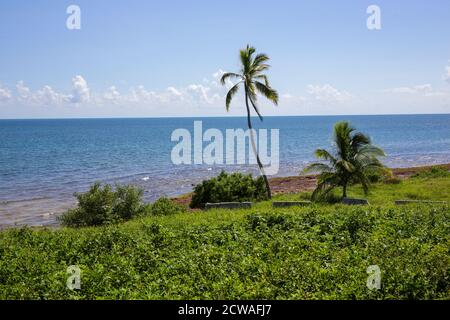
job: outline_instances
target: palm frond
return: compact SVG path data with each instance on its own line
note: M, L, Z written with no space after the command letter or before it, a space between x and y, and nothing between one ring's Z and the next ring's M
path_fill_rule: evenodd
M240 58L242 66L242 69L244 76L246 73L247 75L250 70L253 63L252 59L252 55L255 53L256 49L253 47L249 45L246 45L248 46L244 49L240 50Z
M269 83L268 78L266 75L262 74L260 75L258 75L253 78L256 79L260 79L264 80L265 85L269 87L270 87Z
M360 132L356 133L351 137L351 144L353 149L356 150L365 145L369 145L371 142L370 137L367 136Z
M278 95L277 91L266 85L258 81L254 81L256 88L261 94L271 101L276 105L278 104Z
M259 65L264 62L269 60L269 58L266 54L262 53L258 54L257 54L254 59L253 64L255 66Z
M232 78L237 79L235 78L242 79L243 79L243 76L239 74L230 72L226 72L228 73L224 73L221 78L220 81L222 85L225 85L226 81L228 78Z
M339 159L336 163L336 165L344 169L343 171L345 171L349 173L351 173L355 171L355 166L349 161L343 159Z
M338 155L344 160L348 160L350 155L351 141L351 134L355 129L349 125L349 123L345 121L335 123L334 130L334 141L336 145Z
M322 159L330 162L333 164L335 164L337 160L326 150L324 149L317 149L315 152L315 156L320 159Z
M316 162L318 163L312 163L302 170L302 173L319 172L331 172L334 170L330 166L323 163L322 163Z
M266 64L259 64L261 65L253 66L252 64L252 66L249 71L249 72L253 77L260 74L260 73L269 69L270 67L270 65Z
M230 104L233 97L237 92L239 88L240 82L236 84L228 91L228 92L226 96L226 110L229 111Z
M384 150L377 146L371 145L365 145L359 149L358 155L363 155L367 157L382 157L386 156Z

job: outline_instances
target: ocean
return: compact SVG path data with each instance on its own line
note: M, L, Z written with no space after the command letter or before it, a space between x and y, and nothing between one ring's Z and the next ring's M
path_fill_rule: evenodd
M177 143L171 141L171 134L176 129L183 128L193 132L195 121L202 121L203 132L209 128L217 128L225 133L225 129L246 128L246 117L222 117L218 118L153 118L89 119L21 120L0 120L0 227L15 225L55 225L57 215L76 204L73 193L86 191L93 182L131 184L144 188L145 201L152 201L163 195L174 196L191 191L193 185L224 170L257 173L256 165L174 165L171 160L171 150ZM266 117L261 124L258 118L253 119L256 129L279 129L280 165L278 176L296 175L307 164L314 160L313 152L317 148L331 148L332 125L339 120L347 120L359 130L369 135L375 145L383 147L388 156L382 162L391 167L406 167L450 162L450 114L435 115L328 116Z

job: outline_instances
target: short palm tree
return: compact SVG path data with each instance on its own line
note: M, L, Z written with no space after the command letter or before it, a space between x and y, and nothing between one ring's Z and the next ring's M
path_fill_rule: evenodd
M315 199L326 194L336 187L342 187L343 191L343 197L347 197L347 187L349 183L361 183L361 184L366 195L369 189L370 182L367 175L371 170L383 169L384 167L377 157L385 156L384 151L379 147L372 145L369 137L360 132L355 132L355 129L346 121L336 123L334 127L334 144L335 150L334 155L324 149L317 149L315 152L316 157L329 163L327 164L322 162L310 164L304 171L307 172L315 171L320 173L318 180L318 185L311 198Z
M226 108L229 112L230 103L242 84L244 88L246 108L247 112L247 119L253 151L255 154L258 166L263 177L266 185L267 194L269 199L271 198L271 192L269 183L257 151L251 120L251 110L249 106L249 102L262 122L262 116L257 106L257 94L258 92L276 105L278 104L278 92L269 86L268 78L263 72L271 67L266 63L270 58L265 54L258 54L254 55L256 51L254 47L248 46L244 49L240 50L240 55L241 69L240 73L224 73L221 79L221 83L225 85L227 79L233 79L239 81L231 87L226 96Z

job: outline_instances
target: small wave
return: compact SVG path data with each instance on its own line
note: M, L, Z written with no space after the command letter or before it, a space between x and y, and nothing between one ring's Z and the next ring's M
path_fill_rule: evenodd
M141 180L145 181L149 181L147 180L151 179L147 176L141 179Z

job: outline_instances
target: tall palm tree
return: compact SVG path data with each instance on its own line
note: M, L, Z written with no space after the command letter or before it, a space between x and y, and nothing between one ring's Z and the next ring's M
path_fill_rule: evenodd
M257 151L251 119L251 110L249 106L249 101L261 121L263 120L262 116L257 106L257 94L258 92L276 105L278 104L278 93L269 84L268 78L263 72L271 67L266 63L270 58L264 53L254 55L256 51L255 47L248 46L244 49L240 50L240 56L241 68L240 73L224 73L221 79L222 85L225 85L227 79L239 80L228 92L226 96L226 110L229 111L230 103L242 84L244 88L246 108L247 112L247 121L250 134L250 138L253 150L261 173L265 182L268 198L271 199L271 192L269 183Z
M336 187L342 187L343 191L343 197L347 197L347 187L349 183L361 183L365 194L368 192L370 183L367 175L370 170L384 169L384 165L376 158L385 155L384 151L379 147L372 145L369 137L360 132L355 132L356 129L352 127L349 123L344 121L336 123L334 127L334 144L335 150L334 155L324 149L317 149L315 152L316 157L329 163L327 164L320 162L311 164L303 171L308 172L315 171L321 172L318 181L318 185L312 196L314 200L319 196L324 195Z

